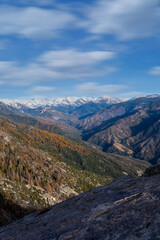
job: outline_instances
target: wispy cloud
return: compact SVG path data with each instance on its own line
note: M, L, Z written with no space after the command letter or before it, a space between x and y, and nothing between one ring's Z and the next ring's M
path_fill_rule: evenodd
M79 93L79 94L83 94L87 96L97 96L112 95L116 95L117 93L119 94L123 91L130 88L126 85L110 85L106 84L106 85L99 84L95 82L85 82L87 83L80 84L75 87L75 91Z
M156 66L152 68L149 72L149 74L153 75L154 76L158 76L159 78L160 74L160 66Z
M55 51L51 51L44 54L38 58L38 60L49 67L58 68L64 68L80 66L84 66L92 64L96 64L96 63L114 58L116 54L114 52L108 51L97 51L85 52L79 51L72 49L68 49L70 50Z
M17 63L13 62L0 62L0 78L4 85L23 86L31 85L37 83L43 83L59 80L74 79L72 80L86 79L90 77L101 76L106 75L116 70L115 68L107 66L107 62L104 68L100 67L97 69L98 64L106 61L111 59L115 57L115 53L113 52L101 51L81 52L77 50L69 49L71 50L55 51L47 52L38 57L35 61L22 67L20 67Z
M56 37L59 32L59 31L70 28L70 26L74 26L74 24L77 20L77 19L74 15L69 12L61 10L55 9L50 10L36 7L18 7L4 6L0 8L0 35L16 35L27 38L52 38Z
M61 30L75 29L79 28L87 30L88 36L87 33L84 41L96 40L95 36L106 35L112 35L121 40L125 40L137 38L156 36L156 35L160 34L159 24L160 26L160 9L159 0L133 0L135 1L127 0L103 0L95 1L91 4L80 4L80 10L81 14L77 14L77 10L76 3L69 8L70 4L61 4L53 0L20 0L22 1L15 0L14 2L17 6L21 5L21 7L13 7L13 1L6 0L2 0L2 3L9 4L7 5L1 6L0 13L0 35L16 35L28 38L55 38ZM50 6L50 8L46 8L46 6Z
M147 37L154 36L160 33L159 24L160 26L160 9L159 0L133 0L135 1L127 0L111 0L113 1L105 0L100 0L85 10L88 20L80 22L80 26L87 28L88 31L93 34L106 34L118 36L117 37L122 40L126 40L136 38Z

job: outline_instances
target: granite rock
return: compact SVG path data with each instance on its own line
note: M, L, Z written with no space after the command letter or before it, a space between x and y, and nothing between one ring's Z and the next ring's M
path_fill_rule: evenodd
M160 174L148 177L142 177L135 179L127 177L121 177L110 184L90 191L82 194L58 204L48 209L28 215L22 219L0 228L0 240L7 240L69 240L73 239L78 240L136 240L153 240L160 239Z

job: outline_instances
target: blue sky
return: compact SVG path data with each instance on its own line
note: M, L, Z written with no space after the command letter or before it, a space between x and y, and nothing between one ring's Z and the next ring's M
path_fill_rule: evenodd
M0 0L0 98L18 99L21 98L41 98L46 97L50 98L60 96L92 96L97 97L107 95L118 97L132 97L155 93L160 94L160 0L136 0L132 1L128 0L76 0L72 1L54 0Z

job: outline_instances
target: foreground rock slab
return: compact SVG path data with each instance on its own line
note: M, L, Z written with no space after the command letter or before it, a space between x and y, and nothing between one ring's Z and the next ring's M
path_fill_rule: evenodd
M135 240L139 239L144 240L155 240L160 239L160 176L158 173L157 175L148 177L141 177L137 179L133 179L128 177L122 177L116 180L112 184L95 189L89 192L84 193L69 200L63 202L41 212L31 214L22 219L4 227L0 228L0 240L70 240L72 239L79 240Z

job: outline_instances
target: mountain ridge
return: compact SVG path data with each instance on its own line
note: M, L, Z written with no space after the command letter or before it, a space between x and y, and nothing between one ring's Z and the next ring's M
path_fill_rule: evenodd
M94 98L96 97L60 97L48 99L41 99L21 100L16 100L0 99L0 101L5 103L18 109L19 108L23 105L30 108L36 108L42 106L42 107L47 106L52 106L57 107L55 106L62 105L66 106L68 105L75 106L77 107L89 102L93 102L98 103L102 101L106 101L106 103L110 104L124 101L126 101L121 98L116 98L108 96L103 96L105 97Z

